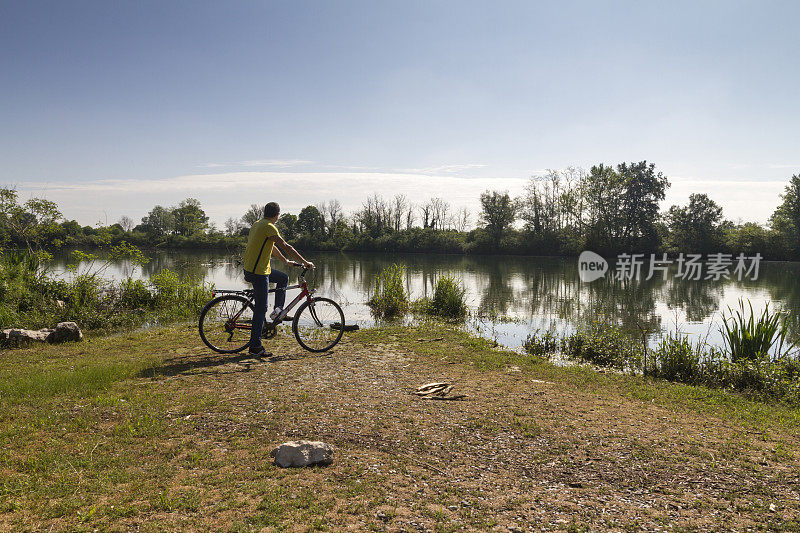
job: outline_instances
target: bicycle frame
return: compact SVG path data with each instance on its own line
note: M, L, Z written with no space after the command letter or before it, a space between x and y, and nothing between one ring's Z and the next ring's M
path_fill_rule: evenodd
M312 302L312 296L316 291L316 289L309 289L307 283L304 278L305 270L299 278L299 283L287 287L283 289L274 288L268 290L268 293L273 293L281 290L286 291L301 288L301 292L287 305L286 305L281 313L272 323L276 325L281 322L296 305L305 298L308 302ZM244 329L248 330L252 329L251 324L239 324L238 319L247 306L245 304L231 319L226 325L227 328L234 329ZM242 291L232 290L215 290L212 295L215 297L219 294L229 294L231 293L248 295L249 303L253 304L255 298L252 289ZM312 307L311 314L319 326L319 321Z

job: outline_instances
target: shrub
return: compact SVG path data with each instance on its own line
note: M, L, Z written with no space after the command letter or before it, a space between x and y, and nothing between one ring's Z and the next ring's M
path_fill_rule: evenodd
M379 317L391 317L400 315L408 311L409 307L409 298L404 283L404 268L398 264L393 264L383 269L376 277L374 293L367 303L375 315Z
M0 327L21 327L31 329L50 327L60 321L71 320L79 323L83 329L110 329L133 326L148 320L172 320L196 316L210 297L211 286L193 279L182 279L173 272L162 270L149 281L128 278L116 284L103 279L100 274L106 267L105 263L93 269L95 258L79 252L74 255L79 260L88 256L91 266L78 272L77 264L72 270L71 279L57 279L47 273L41 257L26 253L8 252L0 256ZM125 244L115 249L115 254L129 256L141 255L135 248ZM65 305L57 304L57 300L63 301Z
M446 275L438 277L434 290L433 298L422 298L414 303L414 310L425 314L447 318L462 318L467 314L468 308L466 301L466 289L461 281L453 276Z
M523 347L527 353L536 356L543 357L557 352L559 345L559 338L551 330L541 334L538 330L529 335L523 343Z
M701 345L693 346L685 335L677 333L661 340L644 370L646 374L669 381L687 383L698 383L701 377L701 368L700 363Z
M120 283L119 290L119 304L123 307L129 309L133 309L150 308L154 306L155 302L154 294L148 288L146 283L140 279L127 278Z
M575 333L564 338L562 342L562 348L567 356L602 366L609 366L624 369L634 369L640 366L642 351L642 346L630 337L626 335L615 325L595 321Z

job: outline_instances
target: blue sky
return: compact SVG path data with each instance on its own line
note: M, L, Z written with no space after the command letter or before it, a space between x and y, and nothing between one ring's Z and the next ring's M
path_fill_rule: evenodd
M800 171L800 43L796 35L800 1L588 2L426 2L256 2L112 2L0 1L0 184L17 186L22 197L45 196L59 203L65 215L86 224L115 221L124 214L139 220L154 204L173 205L188 196L197 197L216 222L241 214L249 204L278 199L286 212L335 197L352 210L369 194L404 192L418 202L435 195L477 210L477 195L486 188L521 192L528 177L546 169L648 159L674 182L666 203L683 203L691 192L705 192L722 204L729 219L766 221L788 177Z

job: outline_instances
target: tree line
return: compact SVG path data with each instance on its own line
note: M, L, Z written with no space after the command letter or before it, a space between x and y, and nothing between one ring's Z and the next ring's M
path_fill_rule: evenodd
M791 176L778 206L766 226L751 222L738 224L724 218L722 208L706 194L692 194L687 204L660 209L670 182L652 163L643 162L612 165L601 164L585 169L552 170L531 179L520 197L511 197L507 191L486 190L480 197L481 210L475 216L464 208L456 209L443 198L431 198L417 205L401 193L389 199L374 193L363 201L360 208L348 214L337 199L304 207L298 214L282 213L277 223L285 238L307 249L474 253L511 253L545 255L574 255L587 248L608 256L623 252L646 253L757 253L772 259L800 259L800 175ZM65 221L55 202L34 198L20 204L15 189L0 189L0 245L38 248L109 245L123 240L142 247L241 248L250 226L262 216L263 205L254 204L240 217L229 217L221 228L210 222L199 201L189 198L172 207L155 206L137 224L127 216L109 226L81 226L75 221Z

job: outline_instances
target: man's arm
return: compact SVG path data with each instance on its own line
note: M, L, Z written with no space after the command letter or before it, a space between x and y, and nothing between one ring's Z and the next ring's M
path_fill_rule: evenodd
M314 264L302 257L298 251L284 240L280 235L276 235L271 238L276 246L276 247L283 251L283 254L299 261L308 268L314 268Z
M287 258L282 254L277 246L276 245L273 249L272 254L277 258L287 264L297 264L296 262L291 260Z

